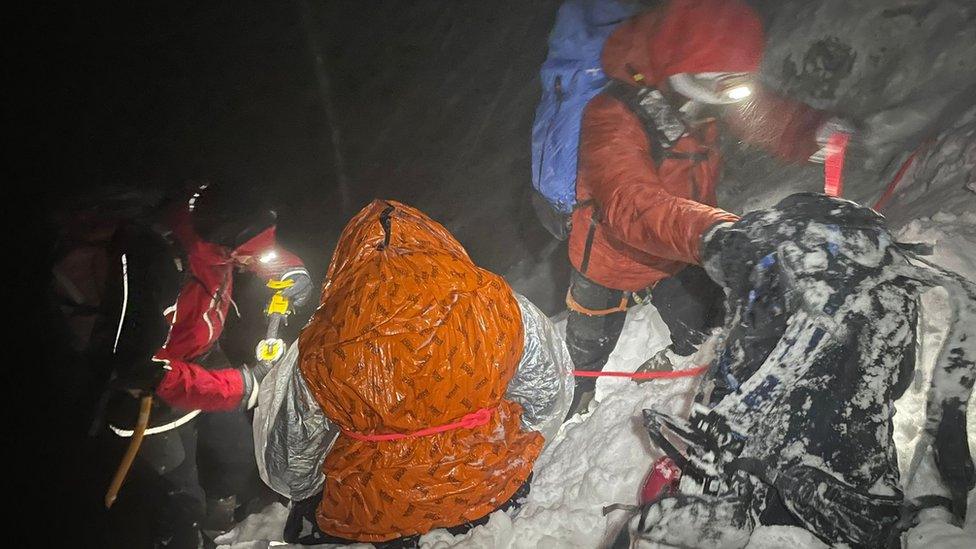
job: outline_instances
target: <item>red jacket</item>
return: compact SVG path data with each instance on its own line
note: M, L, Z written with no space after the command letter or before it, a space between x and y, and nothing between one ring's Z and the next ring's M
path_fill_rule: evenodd
M582 123L577 194L578 203L585 204L574 212L569 251L572 264L588 278L609 288L634 291L646 288L682 269L687 264L700 263L699 244L702 233L717 222L737 220L736 216L717 208L715 190L720 173L719 129L716 120L707 120L691 128L675 145L673 151L705 153L705 160L666 158L656 165L650 154L650 146L643 125L625 105L603 93L587 104ZM738 0L674 0L662 7L639 15L621 25L608 40L602 54L603 69L611 78L633 85L663 86L673 74L705 72L757 72L764 40L759 18L751 8ZM747 103L729 106L729 126L744 138L788 159L805 159L816 150L815 132L827 115L760 88ZM595 225L587 266L582 265L592 221Z
M154 357L168 361L167 372L157 388L155 393L172 407L188 410L199 409L210 411L235 409L243 398L244 382L240 370L235 368L208 370L193 361L208 352L221 335L232 301L234 267L243 268L266 280L287 276L290 271L306 271L302 262L297 256L276 246L275 230L272 226L232 251L222 246L204 241L193 230L188 211L180 211L172 223L173 233L187 255L189 277L180 291L176 303L167 312L171 327L167 341ZM275 250L275 260L265 263L258 260L260 254L271 249Z

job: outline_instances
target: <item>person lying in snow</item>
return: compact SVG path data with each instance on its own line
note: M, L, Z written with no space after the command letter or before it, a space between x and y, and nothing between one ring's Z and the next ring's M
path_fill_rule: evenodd
M976 373L976 284L921 261L908 245L895 243L879 214L855 203L814 194L797 194L783 200L773 208L750 213L735 223L717 227L702 240L705 270L728 290L726 331L689 421L645 409L645 423L652 439L669 456L656 463L644 492L648 500L629 526L630 547L652 542L693 547L743 547L756 525L791 525L805 528L827 543L863 547L899 547L900 533L912 526L919 508L945 506L959 522L965 518L967 492L974 487L974 468L966 437L966 408ZM900 478L892 430L893 405L914 377L920 292L932 286L946 287L955 317L936 365L928 402L924 437L915 451L908 479ZM945 490L906 500L903 494L922 461L933 456ZM678 487L661 481L663 476L681 476Z
M587 104L582 123L575 208L569 240L569 257L573 268L568 295L567 344L577 369L594 371L603 369L620 336L628 306L649 300L659 310L671 333L670 355L690 356L709 330L722 322L722 290L701 270L699 244L702 234L718 222L735 221L737 217L716 207L716 188L721 176L720 133L727 127L744 139L791 161L805 161L817 152L821 132L838 124L825 113L779 96L759 85L757 75L764 44L761 22L753 9L740 0L672 0L623 22L610 36L602 52L602 65L612 84ZM595 378L579 378L573 412L583 409L594 388ZM671 369L667 352L645 365L650 369Z
M509 287L501 277L477 267L446 229L415 209L397 202L376 200L354 217L343 231L329 267L318 310L300 335L298 346L271 371L262 388L255 428L262 475L273 488L295 500L285 527L285 541L306 544L369 542L379 547L414 547L421 535L440 527L458 534L486 521L492 511L514 508L527 493L534 463L547 439L559 428L573 395L572 365L564 344L547 317ZM312 398L318 407L301 403ZM296 433L296 425L312 427ZM306 473L296 476L295 464Z

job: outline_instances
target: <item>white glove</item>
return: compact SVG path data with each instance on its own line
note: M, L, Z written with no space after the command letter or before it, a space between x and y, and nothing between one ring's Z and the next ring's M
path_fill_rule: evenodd
M822 124L815 134L816 141L820 148L812 155L807 160L817 163L824 163L827 153L827 145L831 136L837 133L855 134L856 129L852 122L846 119L838 117L832 117Z
M272 364L265 362L258 362L253 365L245 365L238 369L242 376L244 384L244 388L240 406L241 410L249 410L258 404L258 393L261 381L265 378L272 368Z

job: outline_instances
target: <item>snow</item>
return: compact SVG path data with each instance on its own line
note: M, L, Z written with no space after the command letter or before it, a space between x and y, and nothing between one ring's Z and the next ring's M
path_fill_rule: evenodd
M786 526L759 526L753 532L746 549L781 549L786 547L814 549L825 549L829 547L808 531L801 528Z
M923 296L922 315L919 328L921 339L918 362L923 366L916 371L916 379L896 405L896 414L894 418L894 435L903 482L907 482L908 466L912 461L914 447L920 436L925 415L925 391L931 379L934 362L946 335L950 311L948 300L944 291L936 289ZM973 254L976 244L976 213L970 212L959 215L939 212L931 216L919 218L907 224L897 235L904 242L922 242L934 245L933 255L928 258L934 263L958 272L971 280L976 279L976 263ZM939 508L923 511L921 524L908 532L905 538L906 549L935 547L966 548L976 546L976 497L976 489L969 494L967 519L963 529L951 523L947 513ZM929 457L906 488L906 497L917 493L932 493L939 490L939 482ZM971 400L967 412L967 435L971 455L976 455L976 404Z

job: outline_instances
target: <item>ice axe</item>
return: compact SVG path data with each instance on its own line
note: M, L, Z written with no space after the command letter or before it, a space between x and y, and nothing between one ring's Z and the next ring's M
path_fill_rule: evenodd
M106 509L110 509L117 498L120 489L126 478L141 445L149 420L153 399L151 393L141 397L138 419L131 440L110 484L104 500Z
M285 279L283 280L271 280L267 283L267 287L275 291L265 311L269 318L269 322L266 337L259 342L256 349L256 359L262 362L273 363L283 355L285 350L285 342L276 336L282 319L287 317L290 312L290 299L283 293L295 284L294 280Z

